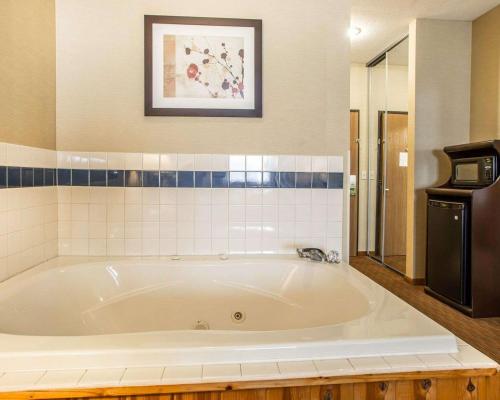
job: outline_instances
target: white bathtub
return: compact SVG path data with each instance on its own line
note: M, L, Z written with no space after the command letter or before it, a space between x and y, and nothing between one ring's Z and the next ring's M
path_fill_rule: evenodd
M216 258L154 259L111 259L59 257L0 284L0 371L16 370L181 365L191 364L357 357L379 355L435 353L452 353L457 351L455 338L451 333L347 265L319 264L295 258L231 258L222 261ZM233 319L236 312L241 313L241 321ZM197 324L210 329L196 330Z

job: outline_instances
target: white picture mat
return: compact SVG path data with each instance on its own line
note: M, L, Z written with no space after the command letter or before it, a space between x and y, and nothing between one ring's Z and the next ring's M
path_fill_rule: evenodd
M254 28L250 27L218 26L192 25L162 24L155 23L152 27L152 84L153 108L189 108L224 109L255 109L255 96L254 87L255 82L254 59ZM205 99L197 98L167 98L163 96L164 76L164 66L163 37L166 35L180 35L234 37L242 37L244 40L245 62L245 99L235 99L209 98Z

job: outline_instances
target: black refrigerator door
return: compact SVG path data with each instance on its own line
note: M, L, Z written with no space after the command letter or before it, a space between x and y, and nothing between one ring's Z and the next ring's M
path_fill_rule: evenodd
M428 200L428 209L427 248L427 286L435 292L465 306L469 301L468 290L466 237L465 239L467 224L467 203Z

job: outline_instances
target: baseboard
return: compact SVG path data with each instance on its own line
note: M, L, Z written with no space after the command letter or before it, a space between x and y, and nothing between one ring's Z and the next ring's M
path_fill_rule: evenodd
M404 276L404 279L409 283L413 285L425 285L426 281L425 278L411 278L407 276Z
M358 251L356 255L357 256L366 256L368 255L366 251Z

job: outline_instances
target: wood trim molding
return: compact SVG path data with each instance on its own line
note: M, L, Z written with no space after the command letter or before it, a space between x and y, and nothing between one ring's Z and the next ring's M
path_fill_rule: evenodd
M398 373L354 375L308 378L270 380L229 382L170 385L139 386L93 388L66 389L54 390L40 390L0 393L0 400L34 400L65 399L104 398L118 396L136 396L204 392L224 392L240 390L281 388L287 387L314 386L340 384L363 383L441 379L458 379L480 377L491 377L497 375L497 371L494 367L484 369L445 370L437 371L418 371Z
M408 276L405 275L404 278L407 282L413 285L425 285L426 281L426 279L424 278L412 278Z

